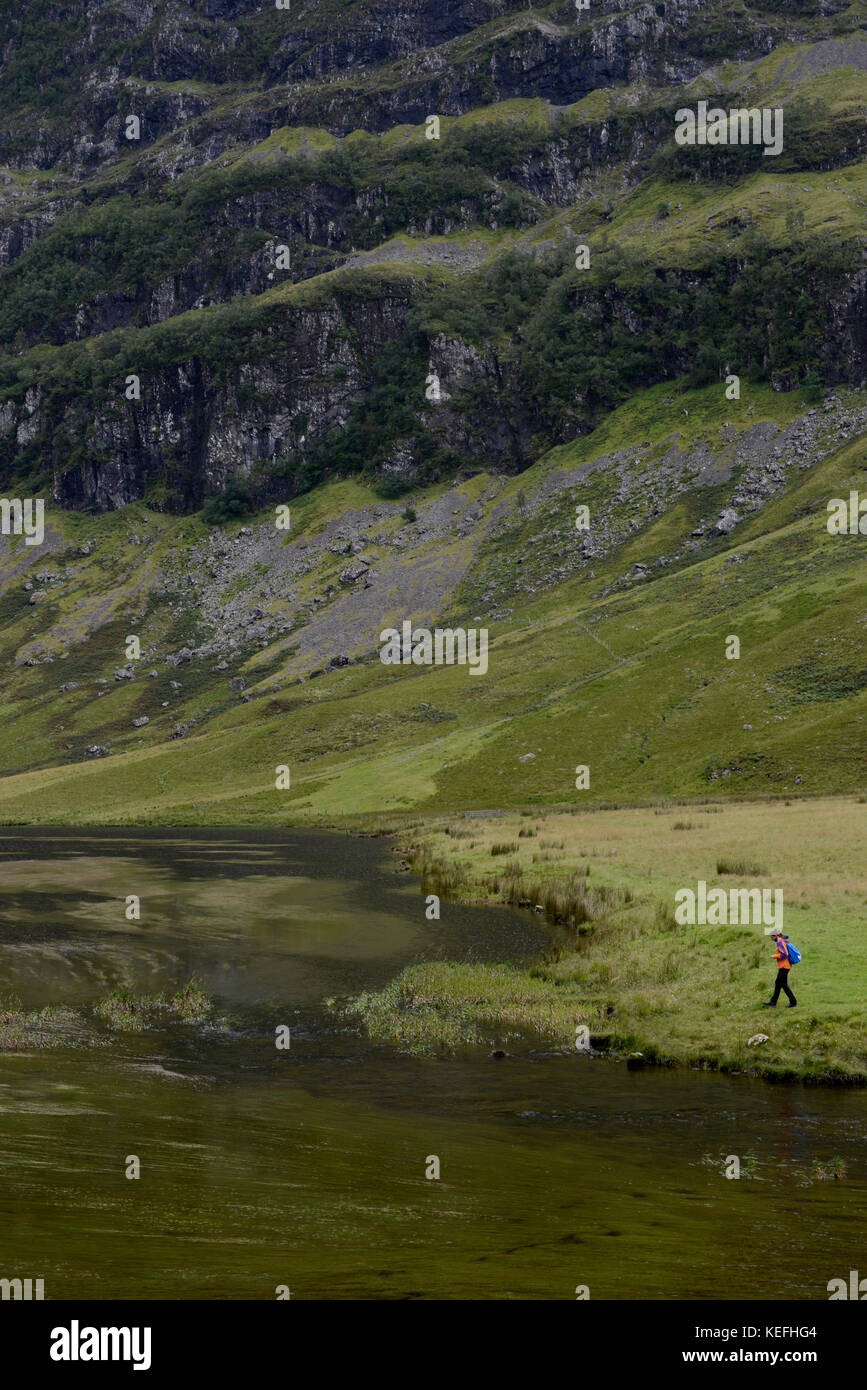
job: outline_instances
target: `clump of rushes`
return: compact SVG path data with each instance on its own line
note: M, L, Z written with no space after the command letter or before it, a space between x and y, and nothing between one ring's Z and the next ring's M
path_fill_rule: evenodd
M722 857L717 860L717 875L732 875L740 877L753 877L766 875L767 871L764 867L744 860L737 860L730 857Z
M130 990L116 990L95 1005L93 1011L95 1016L101 1019L116 1031L139 1032L159 1025L168 1015L184 1022L193 1022L205 1018L212 1006L212 1001L194 978L174 994L136 995Z
M64 1046L71 1042L78 1034L80 1021L73 1011L63 1006L52 1006L36 1011L26 1011L14 1006L15 1000L0 1009L0 1052L15 1051L33 1048L50 1048Z
M204 1018L212 1008L212 1000L201 987L197 980L191 979L175 994L166 1003L167 1010L177 1017L186 1022L192 1022Z
M421 876L425 892L433 892L442 897L457 897L461 891L467 889L469 885L468 871L465 866L459 863L452 863L426 852L417 853L410 850L413 869Z
M540 905L549 921L576 927L596 919L613 908L631 900L632 892L629 888L615 889L602 885L592 889L588 888L586 871L582 868L573 872L564 884L557 886L537 880L525 878L519 866L515 866L515 871L497 880L495 886L500 896L511 906Z
M147 1026L146 1012L153 1004L155 997L151 1000L146 996L135 997L130 991L117 991L113 992L95 1005L93 1011L95 1016L101 1019L116 1031L133 1032L143 1031Z
M813 1160L809 1173L805 1177L803 1185L807 1185L813 1181L842 1180L847 1174L847 1163L842 1157L836 1156L828 1160Z
M431 991L425 987L427 972L425 967L419 967L420 980L416 980L410 971L405 971L381 992L366 992L348 1003L344 1011L347 1017L359 1017L363 1022L369 1037L375 1040L391 1042L401 1050L419 1056L436 1049L453 1052L460 1047L478 1045L481 1039L474 1020L463 1007L450 998L448 1010L431 996Z
M529 1028L553 1040L572 1039L577 1021L573 1003L553 981L537 979L507 965L486 967L467 962L440 962L410 966L380 992L366 992L346 1004L344 1015L361 1019L370 1038L388 1042L415 1056L440 1050L450 1054L463 1047L505 1043Z

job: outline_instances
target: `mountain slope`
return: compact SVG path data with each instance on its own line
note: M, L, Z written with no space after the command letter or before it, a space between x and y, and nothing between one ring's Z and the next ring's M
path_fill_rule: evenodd
M827 500L863 486L867 453L867 394L857 393L806 414L799 396L756 391L753 404L720 402L715 388L671 399L657 387L614 415L602 430L509 481L485 475L413 497L414 519L357 484L331 485L301 500L286 534L270 515L212 531L197 519L169 521L135 507L94 519L53 512L50 562L12 575L12 564L27 564L21 541L6 559L3 634L14 670L2 683L6 710L5 772L64 762L70 766L5 778L0 790L0 814L11 819L282 819L403 808L643 801L659 796L778 795L850 790L863 786L865 729L864 538L827 533ZM409 618L416 624L490 628L487 674L473 676L467 666L392 666L380 661L380 632ZM127 662L124 643L131 632L141 639L141 660ZM590 789L575 791L577 765L591 767ZM578 505L590 506L590 530L574 530ZM290 788L274 789L279 765L291 768ZM725 657L730 635L741 640L738 659Z
M44 5L27 0L0 15L0 486L6 496L48 499L45 543L0 536L0 644L7 737L0 749L0 815L13 819L280 819L396 809L852 791L864 785L863 537L827 534L827 500L863 487L867 402L866 130L867 0L674 0L524 8L495 0L388 7L363 0L266 8L252 0ZM406 622L490 629L489 671L386 666L378 659L383 629ZM674 113L699 102L783 109L786 136L775 158L755 146L678 146ZM575 767L590 765L590 788L575 789ZM292 787L275 790L276 767L286 764ZM589 507L588 530L576 530L576 506ZM727 637L740 637L741 657L726 659Z

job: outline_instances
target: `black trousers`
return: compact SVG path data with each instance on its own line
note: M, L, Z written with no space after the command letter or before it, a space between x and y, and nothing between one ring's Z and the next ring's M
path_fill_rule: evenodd
M777 974L774 991L770 1002L776 1006L781 990L786 994L786 995L791 1004L796 1004L797 1002L789 986L787 978L791 971L780 968Z

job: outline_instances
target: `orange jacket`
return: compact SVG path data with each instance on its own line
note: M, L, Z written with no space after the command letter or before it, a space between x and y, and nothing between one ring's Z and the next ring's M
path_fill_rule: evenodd
M776 943L775 958L778 964L778 968L787 970L791 969L791 964L789 960L785 942L788 938L784 938Z

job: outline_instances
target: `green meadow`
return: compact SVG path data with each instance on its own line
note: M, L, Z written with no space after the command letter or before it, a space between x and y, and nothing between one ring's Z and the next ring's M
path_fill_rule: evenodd
M867 797L757 804L665 804L643 809L454 818L429 822L402 838L411 861L422 875L424 892L442 894L441 913L447 915L449 897L494 904L525 903L559 926L560 940L545 962L504 966L438 961L411 966L383 991L354 1000L350 1011L364 1020L371 1033L416 1053L483 1045L508 1051L510 1042L539 1034L552 1046L574 1047L586 1027L592 1049L631 1065L674 1064L816 1083L867 1082L867 1024L863 1009L867 980L864 922L867 905ZM763 924L679 925L674 918L675 893L701 881L709 888L781 890L785 930L803 954L790 974L799 1007L763 1008L777 971Z

